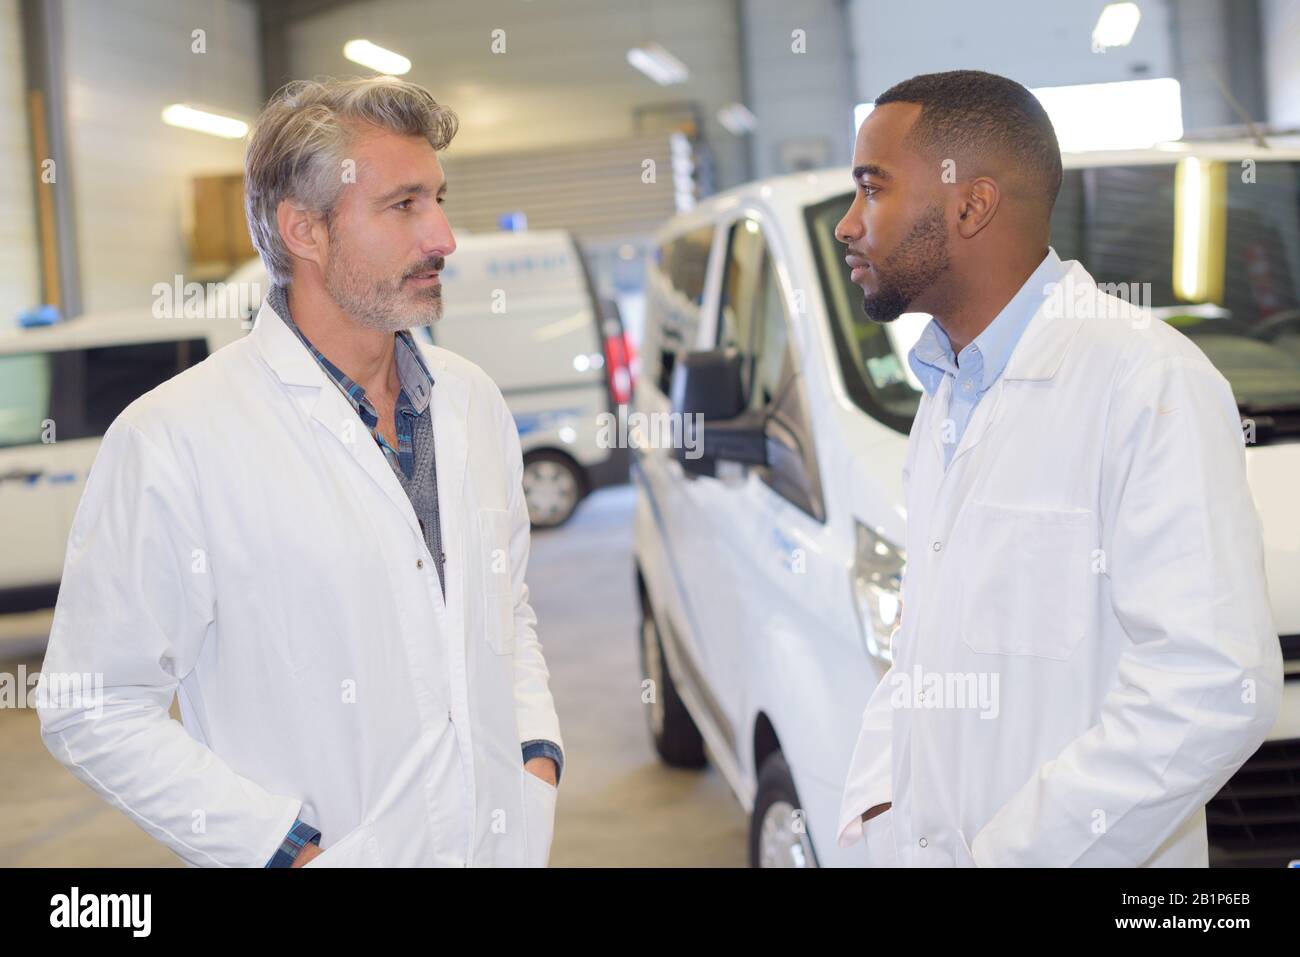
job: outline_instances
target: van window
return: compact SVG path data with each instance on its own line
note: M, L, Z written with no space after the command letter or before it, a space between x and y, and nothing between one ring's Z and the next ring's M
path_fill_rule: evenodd
M79 390L80 421L68 438L101 437L114 419L135 399L207 357L208 353L206 341L201 339L137 343L75 350L65 354L60 366L60 380Z
M1245 163L1226 161L1208 166L1212 196L1223 208L1225 225L1219 241L1209 247L1210 265L1223 273L1222 288L1195 302L1182 301L1174 290L1174 225L1178 199L1175 163L1106 166L1067 171L1052 218L1050 243L1063 260L1078 259L1100 285L1138 305L1154 307L1161 319L1191 338L1229 381L1242 414L1258 421L1257 443L1300 436L1300 214L1300 162L1262 160ZM900 319L891 330L864 317L861 290L852 284L843 262L843 246L833 238L834 227L854 198L848 192L807 208L805 216L847 391L860 408L899 431L908 432L920 398L920 387L907 367Z
M51 365L47 354L34 353L0 356L0 448L34 444L40 441L44 422L50 415Z
M758 222L744 218L730 229L726 265L719 298L719 316L716 345L721 348L733 348L752 360L751 335L754 322L759 312L759 297L762 291L761 274L765 266L766 248ZM750 394L751 362L742 363L742 385L746 395Z
M654 383L662 394L669 393L676 354L693 346L699 319L699 308L703 300L714 227L710 224L696 229L661 246L656 252L656 269L659 274L658 290L664 294L656 297L647 320L642 348L645 380Z
M757 471L760 479L778 494L819 521L824 519L816 457L811 428L790 345L789 322L774 260L757 223L745 218L734 225L728 238L728 257L719 304L718 346L738 349L742 357L742 385L750 411L766 411L769 465Z
M666 266L671 285L689 302L699 306L703 300L709 254L713 236L713 226L709 225L695 230L675 240L667 246Z

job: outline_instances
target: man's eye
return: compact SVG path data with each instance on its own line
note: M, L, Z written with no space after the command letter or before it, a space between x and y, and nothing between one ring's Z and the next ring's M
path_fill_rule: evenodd
M879 188L865 183L860 185L864 196L871 196Z
M439 196L436 201L438 205L443 205L445 202L445 197Z
M413 204L413 200L409 198L394 204L394 208L405 210L411 209L410 204Z

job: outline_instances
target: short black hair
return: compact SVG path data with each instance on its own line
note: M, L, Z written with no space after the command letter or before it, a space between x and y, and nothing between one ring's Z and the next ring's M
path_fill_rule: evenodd
M944 158L958 155L996 157L1012 161L1025 176L1027 185L1046 200L1049 211L1054 204L1063 178L1059 145L1050 119L1038 99L1024 86L1008 78L982 71L959 70L919 75L891 87L874 100L877 107L896 102L915 103L923 108L909 136L922 150Z

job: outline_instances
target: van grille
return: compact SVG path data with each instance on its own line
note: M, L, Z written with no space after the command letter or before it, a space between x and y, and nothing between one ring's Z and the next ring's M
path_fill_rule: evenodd
M1247 866L1283 866L1290 860L1300 859L1300 738L1264 743L1208 804L1206 810L1211 865L1216 867Z

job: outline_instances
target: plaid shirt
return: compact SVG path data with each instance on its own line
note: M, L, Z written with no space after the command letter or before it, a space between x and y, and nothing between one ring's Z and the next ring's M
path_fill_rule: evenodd
M273 286L268 298L272 306L348 400L381 448L390 465L407 477L411 478L414 462L414 436L415 421L429 406L433 379L410 332L405 330L396 333L397 347L394 354L400 386L395 408L395 429L398 443L395 449L380 430L378 413L362 388L313 346L290 316L286 293L280 286Z
M401 385L395 409L395 424L398 443L395 449L378 428L379 417L363 388L351 379L314 347L291 318L286 290L273 284L267 298L268 302L345 396L379 445L390 465L410 479L415 459L414 448L415 419L426 413L430 402L433 379L409 330L396 332L395 360ZM321 833L299 819L295 821L279 848L265 866L269 868L290 868L303 846L308 842L320 845ZM532 740L521 744L524 763L535 757L549 757L556 763L558 783L563 766L563 755L558 746L549 740Z

